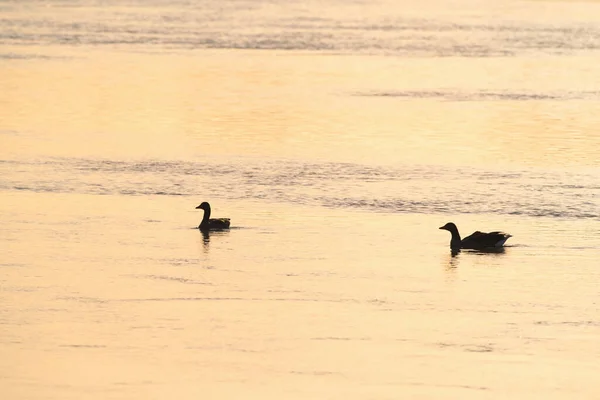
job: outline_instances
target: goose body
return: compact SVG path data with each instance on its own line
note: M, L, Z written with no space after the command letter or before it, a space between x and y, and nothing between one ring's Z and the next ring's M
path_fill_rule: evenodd
M454 223L450 222L439 228L440 229L449 231L452 236L450 243L451 250L469 249L480 250L498 248L503 247L505 242L513 235L498 231L488 233L477 231L461 240L461 238L458 229Z
M230 218L210 218L211 212L211 208L208 202L203 202L195 208L204 210L204 215L202 220L198 228L203 231L218 230L229 229L230 225Z

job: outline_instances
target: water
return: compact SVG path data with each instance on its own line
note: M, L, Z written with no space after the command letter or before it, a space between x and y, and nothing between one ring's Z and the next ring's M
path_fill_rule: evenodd
M288 398L597 398L599 313L597 285L600 250L600 139L597 106L600 99L598 2L536 1L380 1L373 2L191 1L5 1L0 6L0 238L2 245L0 260L0 392L3 398ZM503 253L449 252L449 233L436 229L452 220L464 235L476 230L505 230L513 235ZM193 208L203 201L211 201L214 217L231 217L233 229L204 236L196 228L202 215Z

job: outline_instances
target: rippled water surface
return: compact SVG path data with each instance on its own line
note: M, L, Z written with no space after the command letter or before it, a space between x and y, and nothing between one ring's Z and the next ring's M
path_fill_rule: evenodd
M71 1L7 1L0 3L0 340L0 394L6 399L289 398L363 399L412 398L598 398L600 313L598 291L600 244L600 143L599 125L600 3L596 1L352 1ZM448 233L437 228L452 220L465 235L477 230L503 230L513 235L503 252L450 254ZM232 230L202 235L196 228L202 216L194 206L209 200L215 217L231 217Z

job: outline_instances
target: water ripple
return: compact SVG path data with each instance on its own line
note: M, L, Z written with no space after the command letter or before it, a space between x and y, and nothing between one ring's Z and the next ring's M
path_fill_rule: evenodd
M101 195L144 196L200 196L244 200L259 200L334 208L394 213L434 213L520 215L534 217L585 219L600 219L600 188L595 175L578 172L501 171L431 166L409 166L399 167L373 166L350 163L316 163L282 160L278 161L219 163L161 161L154 160L129 162L122 161L67 158L34 161L0 163L0 168L23 170L18 174L5 174L6 178L0 181L0 190L54 193L75 193Z

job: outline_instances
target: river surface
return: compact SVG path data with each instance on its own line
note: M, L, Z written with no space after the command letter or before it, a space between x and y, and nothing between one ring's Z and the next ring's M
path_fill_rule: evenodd
M166 1L25 0L0 2L0 392L2 399L507 399L599 399L600 273L600 1L453 0L295 1L272 0ZM501 230L512 234L503 253L450 252L448 232L437 229L452 220L464 236L476 230ZM194 208L203 201L211 202L214 217L231 217L232 229L203 235L196 229L203 214Z

